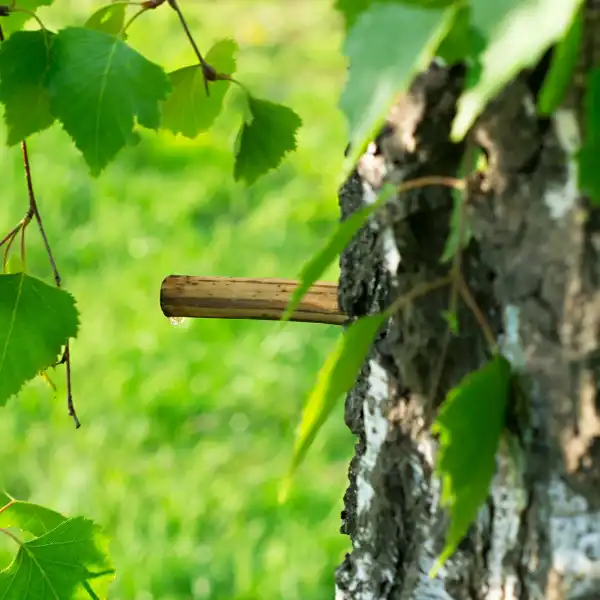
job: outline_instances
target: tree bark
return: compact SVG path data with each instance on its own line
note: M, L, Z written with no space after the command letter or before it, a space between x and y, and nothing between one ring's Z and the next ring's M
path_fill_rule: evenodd
M448 308L448 290L432 292L386 322L345 405L345 422L357 437L356 452L350 466L341 531L351 537L353 549L336 572L336 600L463 600L590 600L600 598L600 214L578 190L575 156L583 130L582 73L600 64L600 1L587 0L581 60L563 106L548 120L536 116L535 103L548 55L537 68L520 74L490 104L471 131L472 140L485 151L489 165L469 197L468 218L473 237L461 260L465 281L514 369L526 375L529 413L525 430L516 418L508 421L519 441L521 461L500 448L490 494L465 539L434 580L427 575L443 547L448 515L440 507L440 484L432 474L437 443L430 433L431 414L451 388L490 357L479 323L465 306L459 309L460 335L452 336L443 357L447 326L440 313ZM451 191L438 186L402 194L363 228L342 255L339 299L342 310L352 318L377 312L417 284L439 278L449 269L440 263L453 206ZM455 175L465 148L449 142L449 133L464 75L462 68L433 65L416 79L410 90L391 110L386 125L339 193L342 219L373 200L383 181L399 182L428 175Z

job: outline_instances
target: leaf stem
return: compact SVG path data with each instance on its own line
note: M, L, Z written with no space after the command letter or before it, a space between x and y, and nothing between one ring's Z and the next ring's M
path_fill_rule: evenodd
M230 81L232 83L237 84L249 97L250 93L248 89L243 83L233 77L229 75L219 74L217 74L217 79L222 80Z
M448 349L451 337L451 332L450 328L446 328L442 345L442 349L439 357L437 360L437 368L431 383L426 410L424 417L424 429L429 427L435 404L435 396L438 391L446 359Z
M10 495L5 492L3 493L8 496L10 499L10 501L6 504L4 506L0 506L0 514L6 510L15 503L15 499L11 497L10 496Z
M23 545L21 541L11 532L7 529L4 528L0 528L0 531L15 541L19 546Z
M47 29L41 20L34 11L33 11L23 8L16 6L12 6L10 12L21 12L27 14L31 17L37 21L42 30L47 31Z
M128 0L114 0L110 3L100 7L98 11L104 8L108 8L116 5L135 6L143 6L143 2L140 0L136 1Z
M21 143L27 186L29 199L29 208L37 222L51 266L53 277L57 287L61 288L61 280L53 255L44 227L40 212L39 211L33 187L27 144L24 139Z
M209 97L209 91L208 80L215 80L216 73L215 69L206 62L199 50L190 30L186 20L178 4L177 0L167 0L168 3L177 14L188 39L193 48L202 68L206 93Z
M466 180L452 177L432 175L430 176L426 176L410 180L399 184L397 188L397 193L403 193L415 189L428 186L437 185L453 188L459 190L464 190L466 186Z
M29 222L28 220L27 223L22 226L21 231L20 250L22 266L22 271L26 273L26 257L25 238L26 226Z
M413 301L419 297L446 286L452 282L452 277L449 275L432 281L424 282L414 287L406 293L396 299L384 313L387 317L391 316L396 312L402 309Z
M13 233L8 242L5 249L4 253L2 267L3 265L3 272L5 273L6 271L8 260L10 249L17 235L19 230L17 230L17 231Z
M0 242L0 249L6 242L6 247L4 253L2 267L3 272L6 272L7 265L10 249L17 235L20 231L22 236L21 241L21 259L24 265L25 262L24 243L24 236L25 230L33 217L33 213L31 209L29 209L23 218Z
M25 219L22 219L0 242L0 249L5 243L9 242L10 238L14 237L16 235L23 225Z
M126 31L133 23L139 17L143 14L149 10L149 8L143 5L142 4L142 8L133 15L124 25L119 35L123 35Z
M459 292L463 300L475 317L479 325L482 330L488 344L494 354L498 354L498 348L496 340L491 328L488 323L483 313L471 293L461 273L459 281Z
M125 6L140 6L143 8L135 14L123 27L119 33L119 36L122 36L126 30L137 18L139 16L149 8L140 0L136 1L132 0L112 0L111 3L100 7L96 12L97 12L103 9L107 9L116 5Z
M462 226L463 218L460 219L458 236L459 240L459 247L453 258L452 267L451 269L452 283L449 302L449 311L453 318L458 319L457 310L459 291L459 283L461 276L462 251L461 246L462 241ZM463 204L465 201L463 198Z
M72 393L71 378L70 344L67 342L64 353L63 358L66 364L66 368L67 396L67 400L68 414L74 419L75 425L77 429L81 427L81 424L76 413L74 405Z
M466 209L468 198L466 191L468 186L463 187L463 195L461 199L457 237L458 241L457 248L452 260L451 274L452 280L449 302L449 314L458 322L458 309L459 287L462 276L461 271L462 265L463 243L463 239L465 232ZM449 324L449 330L451 329Z

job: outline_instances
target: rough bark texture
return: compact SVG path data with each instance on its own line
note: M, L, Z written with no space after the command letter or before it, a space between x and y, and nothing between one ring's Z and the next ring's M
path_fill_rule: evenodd
M424 600L445 599L600 600L600 215L578 191L574 157L582 127L580 75L576 77L568 99L551 120L540 120L534 111L540 76L537 70L519 75L490 105L471 131L472 140L486 152L490 168L470 193L469 222L474 235L463 256L463 273L472 293L513 366L527 374L529 415L526 429L511 421L524 458L519 465L500 452L489 500L466 538L435 580L427 575L443 545L447 517L439 506L439 485L431 473L437 445L428 430L431 413L466 373L480 366L490 356L479 327L468 308L460 308L460 335L451 339L443 359L446 324L440 315L448 306L448 290L433 291L390 320L379 336L355 387L346 399L346 424L358 438L345 499L342 532L350 536L353 548L336 573L336 599ZM354 318L377 312L420 282L431 281L448 272L440 262L453 204L449 189L430 187L402 195L365 227L346 250L341 258L340 307ZM449 143L448 136L464 72L432 65L390 112L387 124L340 192L342 219L373 199L383 180L397 182L427 175L455 175L465 148ZM600 3L588 1L581 73L600 57Z

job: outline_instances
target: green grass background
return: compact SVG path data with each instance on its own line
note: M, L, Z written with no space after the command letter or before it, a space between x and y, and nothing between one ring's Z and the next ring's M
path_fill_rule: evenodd
M287 505L277 505L277 488L286 470L301 408L321 364L340 330L330 326L291 324L281 332L276 323L204 320L173 326L161 315L158 301L161 279L172 273L207 275L296 277L303 264L333 230L338 217L336 192L345 144L345 125L336 105L344 77L344 62L340 53L341 23L329 2L322 0L179 0L202 50L226 36L239 42L238 77L259 96L294 107L304 121L295 155L249 190L233 181L233 144L240 119L231 102L211 131L194 141L143 132L141 144L127 150L95 181L67 135L57 126L29 140L33 174L41 210L65 286L75 295L81 315L81 332L72 347L74 395L83 427L77 432L66 413L63 370L54 373L58 396L40 379L28 385L0 411L0 485L18 498L34 501L67 514L91 516L107 530L118 575L110 596L113 600L254 599L331 599L334 571L349 543L339 532L339 518L353 440L343 423L342 406L338 407L301 469ZM138 20L131 29L130 44L169 70L192 63L195 59L172 11L166 5ZM27 197L19 149L0 146L0 238L26 211ZM101 2L62 0L38 13L49 28L83 21ZM49 280L49 268L34 225L27 231L29 272ZM0 538L0 566L8 564L16 549ZM335 280L338 272L333 267L326 279Z

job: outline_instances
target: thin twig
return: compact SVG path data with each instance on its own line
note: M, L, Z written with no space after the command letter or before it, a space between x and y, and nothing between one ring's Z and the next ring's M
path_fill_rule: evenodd
M436 371L431 383L431 385L428 397L428 402L424 417L424 427L428 428L430 423L435 401L435 395L437 394L441 380L442 375L451 336L451 332L449 328L446 328L442 345L442 350L438 359Z
M6 272L10 249L20 230L21 234L21 252L23 265L25 264L24 241L25 230L30 222L33 216L31 209L28 210L25 216L17 225L0 243L0 248L7 242L3 257L2 268L3 272Z
M145 4L140 0L136 1L130 0L111 0L113 1L109 4L104 5L106 6L100 8L107 8L112 7L116 5L133 6L142 6Z
M458 248L454 256L450 274L451 280L451 284L449 304L449 312L452 317L458 320L457 308L459 293L459 286L461 278L462 240L463 235L464 207L467 199L463 196L461 206L461 217L459 222L458 241ZM430 398L425 417L425 427L428 427L433 410L436 395L440 384L444 366L452 332L450 323L444 334L444 338L442 344L442 349L432 381L428 398Z
M25 223L21 229L20 251L22 267L22 271L26 273L26 260L25 239L26 225Z
M459 291L463 300L475 317L479 325L482 330L487 342L493 353L498 353L498 348L497 343L494 335L483 313L477 304L461 274L459 282Z
M450 275L428 282L424 282L415 286L409 291L395 300L385 312L386 316L391 316L419 297L446 286L450 284L452 280Z
M449 307L450 313L458 319L457 310L459 291L459 280L461 279L462 259L465 230L467 215L467 206L469 201L469 197L468 193L469 189L468 180L472 173L465 174L461 173L465 176L462 180L465 184L461 191L463 192L459 209L459 219L457 235L458 239L457 248L453 258L451 274L453 278ZM473 160L474 148L472 145L468 145L465 153L465 157L463 160L463 164L469 165L475 161Z
M203 75L206 93L209 97L209 91L208 80L214 80L216 74L215 69L206 62L199 50L192 35L185 18L178 4L177 0L167 0L171 7L177 14L188 39L193 48L202 68Z
M18 233L18 229L12 236L9 240L7 244L4 252L3 261L2 265L4 274L6 272L8 260L10 249Z
M460 210L461 212L461 216L459 220L458 241L458 247L454 255L452 263L451 274L453 280L450 293L449 308L449 312L456 319L458 319L457 310L459 291L459 282L461 278L462 248L463 224L463 207L466 203L466 199L463 196Z
M15 235L16 235L23 225L24 221L24 219L23 219L0 241L0 248L7 242Z
M61 288L61 280L52 252L43 224L43 222L38 208L33 187L27 144L24 139L21 143L29 200L29 206L37 222L51 266L53 277L57 287Z
M66 368L67 378L66 376L67 384L67 399L68 413L73 419L75 423L76 429L80 428L81 424L76 413L73 401L71 383L71 371L70 350L70 346L68 341L65 350L65 357Z
M46 234L35 196L32 179L27 143L24 139L21 144L23 156L29 200L29 208L36 220L41 234L51 267L55 283L57 288L61 288L61 280L51 248ZM68 413L74 420L76 428L79 428L81 425L76 413L73 402L71 389L71 365L69 347L68 341L63 356L66 366L67 401Z
M403 193L411 190L428 186L437 185L453 188L457 190L464 190L466 186L466 182L465 179L460 179L452 177L432 175L416 178L399 184L397 188L397 193Z
M39 25L43 31L47 30L45 26L35 12L24 8L14 6L13 8L12 6L10 12L20 12L24 13L28 15L35 20L36 20Z
M462 251L467 200L466 191L468 188L467 181L464 177L455 181L461 185L453 185L454 189L464 192L460 208L460 216L458 230L458 247L454 255L450 273L451 285L449 303L449 312L458 320L457 309L460 282L462 279L461 273ZM428 427L436 395L440 384L444 366L452 332L450 325L445 332L442 347L435 374L432 380L428 398L429 402L427 413L425 416L425 427Z

